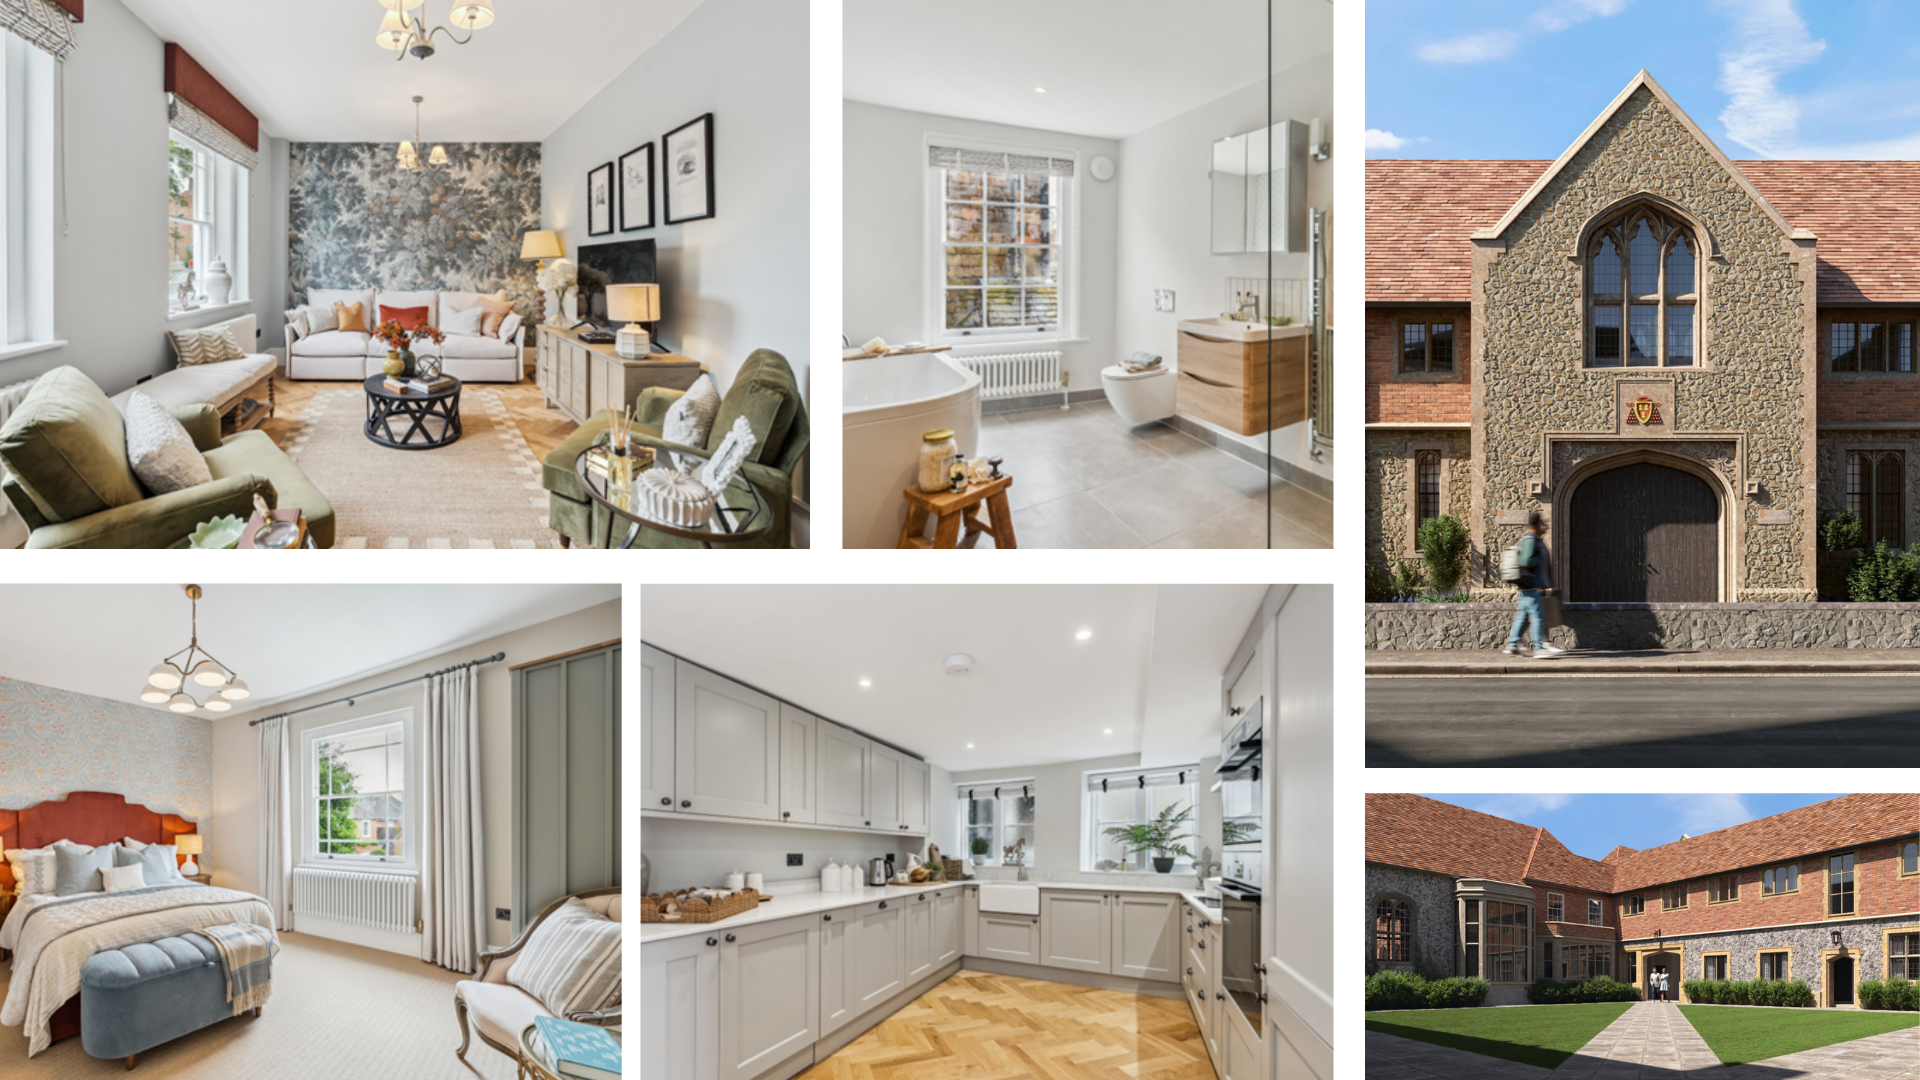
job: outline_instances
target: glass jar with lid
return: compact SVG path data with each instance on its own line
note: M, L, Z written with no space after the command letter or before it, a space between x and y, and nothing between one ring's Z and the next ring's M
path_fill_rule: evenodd
M951 485L949 473L950 465L957 455L957 446L954 432L950 429L935 429L924 434L919 458L918 483L921 492L936 493L949 490Z

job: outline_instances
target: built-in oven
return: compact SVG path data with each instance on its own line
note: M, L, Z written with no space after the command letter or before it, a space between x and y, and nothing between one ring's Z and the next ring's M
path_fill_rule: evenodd
M1264 827L1265 792L1261 776L1264 756L1264 720L1261 698L1247 703L1223 739L1221 763L1217 770L1223 825L1220 886L1222 926L1221 955L1222 989L1245 1017L1256 1039L1264 1035L1262 992L1261 905L1266 838Z
M1264 1033L1261 970L1261 891L1259 885L1224 877L1220 885L1222 929L1220 960L1223 990L1246 1019L1257 1039Z

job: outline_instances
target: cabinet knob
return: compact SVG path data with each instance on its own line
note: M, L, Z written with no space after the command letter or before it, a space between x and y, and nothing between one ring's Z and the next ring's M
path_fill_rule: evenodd
M1206 946L1204 939L1196 944L1199 949L1204 949Z
M917 897L918 900L923 901L926 899L926 895L923 893Z
M791 811L783 811L782 814L783 819L791 818Z
M879 903L878 908L881 909L886 909L888 906L888 902L883 900Z
M1201 989L1196 991L1198 997L1204 1000L1209 996L1205 990Z
M869 820L865 822L865 825L869 827L872 825L872 822Z
M670 797L663 797L661 800L661 805L671 807L672 801Z
M690 800L682 800L680 804L682 808L690 808L691 804Z
M706 945L710 947L717 946L718 942L716 938L709 937L706 941Z
M1186 974L1189 976L1193 976L1193 969L1189 966L1186 970Z
M823 916L823 921L831 921L831 914L827 914Z
M729 933L724 937L727 942L731 943L736 941L736 937L733 933Z

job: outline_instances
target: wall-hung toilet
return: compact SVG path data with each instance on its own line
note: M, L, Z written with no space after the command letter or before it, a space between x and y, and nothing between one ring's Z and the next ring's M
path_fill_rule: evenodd
M1107 366L1101 373L1104 392L1113 409L1130 424L1142 424L1157 421L1175 414L1176 382L1170 367L1163 365L1130 374L1123 365Z

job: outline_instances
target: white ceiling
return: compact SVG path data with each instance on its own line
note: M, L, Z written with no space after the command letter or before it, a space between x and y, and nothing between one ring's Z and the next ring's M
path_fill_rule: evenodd
M844 0L843 96L847 99L921 112L1111 139L1128 137L1267 77L1267 0L1055 0L1041 5L1025 0L978 0L965 6L883 0ZM1283 70L1332 50L1332 5L1326 0L1273 0L1273 71Z
M198 614L200 644L247 682L254 694L235 711L263 708L621 597L618 585L205 585ZM0 611L16 614L0 621L0 676L152 708L137 699L152 666L189 643L192 610L181 583L146 585L0 585Z
M642 637L649 643L922 756L952 771L1052 763L1153 749L1159 761L1192 760L1217 751L1220 677L1267 591L1266 585L699 586L644 586L641 592ZM969 653L977 663L965 678L946 675L943 661L951 653Z
M700 5L695 0L495 0L496 21L462 47L436 34L434 57L399 60L373 42L386 9L372 0L121 0L164 41L177 42L259 117L268 133L296 141L393 142L414 138L413 94L422 95L422 136L429 141L542 141ZM429 0L416 11L430 27L449 25L452 0Z

